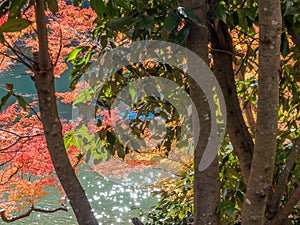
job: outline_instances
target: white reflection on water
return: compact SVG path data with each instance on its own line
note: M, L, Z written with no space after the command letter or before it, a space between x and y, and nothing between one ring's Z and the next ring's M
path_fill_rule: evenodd
M149 212L151 206L155 205L157 199L152 197L149 190L139 188L135 186L123 185L119 182L117 183L106 178L100 177L97 173L91 172L84 172L84 176L80 176L82 172L80 172L79 175L80 180L86 191L88 198L91 203L95 216L99 222L99 224L108 225L110 224L114 225L118 224L127 225L132 225L130 218L133 217L138 217L145 222L145 218L140 216L141 211L145 213ZM75 217L69 205L69 212L57 212L53 214L32 213L29 217L19 221L15 224L20 225L77 225ZM49 196L39 206L43 207L54 208L58 206L57 200L61 197L52 191Z

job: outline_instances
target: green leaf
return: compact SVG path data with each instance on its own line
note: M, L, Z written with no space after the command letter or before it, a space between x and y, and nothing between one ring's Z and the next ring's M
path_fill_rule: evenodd
M241 28L245 30L247 30L248 24L247 18L245 16L242 12L238 12L238 23Z
M236 203L230 202L222 202L218 205L217 210L219 213L222 210L224 210L226 213L230 218L234 218L235 204Z
M131 99L131 100L133 103L136 97L136 95L135 88L131 86L129 88L129 92Z
M138 17L138 21L140 26L140 28L144 29L148 29L153 30L154 28L155 22L153 18L151 16L147 15L142 15Z
M71 132L66 132L64 136L64 144L67 151L71 145L72 147L74 140L74 131L69 131Z
M19 95L15 95L16 99L17 97L18 102L20 105L24 110L25 112L26 110L26 105L27 107L26 102L23 97Z
M83 5L82 4L82 0L73 0L73 5L78 7L79 6Z
M67 62L71 61L75 59L76 59L77 55L83 50L83 47L80 47L73 49L68 56L66 60L67 60Z
M251 21L255 21L257 19L258 15L258 7L253 7L251 8L244 8L243 11L245 14Z
M6 22L0 26L0 32L17 32L22 30L28 27L31 23L30 21L22 18L13 18L11 19L10 19Z
M294 1L289 1L288 0L286 9L283 15L284 17L287 16L291 15L293 16L299 13L300 8L300 4L296 4L292 2Z
M200 18L196 16L192 10L181 7L179 7L178 10L178 12L186 18L203 27L204 26L203 22Z
M105 5L104 1L100 0L90 0L90 4L92 9L97 13L97 16L101 18L103 15L105 11Z
M183 219L185 215L184 211L181 211L178 215L179 219Z
M116 139L113 133L108 131L107 132L107 139L110 144L113 145L115 144Z
M116 146L115 146L117 150L116 149L117 153L118 157L119 157L124 160L125 156L125 154L124 147L118 143L117 142Z
M281 47L280 45L282 56L285 57L289 54L289 45L286 34L284 33L282 33L281 38Z
M118 6L122 7L127 10L130 10L131 9L130 5L127 1L121 0L115 0L115 2Z
M6 95L1 98L0 109L1 111L2 108L6 103L9 97L11 96L11 92L8 92Z
M81 149L82 143L80 143L81 137L78 138L78 137L74 135L76 133L73 131L69 131L64 134L64 144L67 151L70 146L74 146L78 149Z
M170 33L171 32L172 32L175 27L178 26L178 20L180 20L180 19L177 13L175 12L177 11L174 11L172 12L165 18L164 23L164 29Z
M112 28L117 30L122 29L131 25L134 23L135 23L136 19L129 16L125 17L121 17L116 19L112 19L108 24L108 26Z
M12 18L20 17L21 11L21 10L27 2L27 0L20 0L18 1L11 1L11 4L9 10L9 19Z
M220 6L218 6L216 10L216 16L225 23L226 23L227 17L227 11L224 7Z
M52 13L56 13L58 10L58 4L57 0L46 0L46 1L48 5L48 7Z

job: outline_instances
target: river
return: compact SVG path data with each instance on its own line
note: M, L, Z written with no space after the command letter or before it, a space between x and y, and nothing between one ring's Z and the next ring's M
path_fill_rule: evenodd
M157 201L157 199L153 198L149 190L140 188L130 183L124 184L124 179L111 179L107 177L103 177L95 172L87 172L88 165L83 165L80 169L79 178L87 194L89 200L100 225L115 225L120 224L125 225L130 224L130 218L134 216L144 219L140 214L142 212L146 214ZM14 65L4 72L0 73L0 100L5 93L5 83L14 83L14 87L17 92L24 96L27 101L37 97L33 83L29 75L25 75L26 68L21 65ZM68 212L61 211L53 214L38 213L34 212L28 217L13 223L19 225L70 225L77 224L75 217L70 207ZM50 190L51 195L43 199L39 206L53 208L57 207L57 201L61 196ZM155 179L155 174L159 172L153 169L149 169L142 174L134 173L130 176L132 181L137 183L142 182L144 177ZM58 92L68 91L68 83L70 82L68 77L69 71L66 71L57 81L55 85ZM58 104L60 116L67 119L72 119L71 106L64 104ZM11 99L9 104L16 100Z

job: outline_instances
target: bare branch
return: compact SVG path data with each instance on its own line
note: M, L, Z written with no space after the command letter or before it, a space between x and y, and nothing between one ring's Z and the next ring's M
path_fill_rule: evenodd
M3 52L0 53L0 54L14 61L16 61L22 64L23 63L18 57L14 57L7 54ZM4 60L3 58L2 62Z
M18 167L11 175L10 173L10 176L6 179L7 180L1 183L0 184L0 185L4 185L8 183L9 183L11 178L16 175L21 168L22 167Z
M51 210L52 209L49 209L37 208L33 206L26 212L18 216L15 216L11 218L7 218L5 214L6 211L2 209L1 211L0 209L0 213L1 219L5 222L10 223L23 218L30 216L31 212L36 211L36 212L49 213L53 213L59 211L68 211L68 210L65 204L61 206L56 208Z
M39 133L32 135L26 135L22 136L12 131L6 130L2 128L0 128L0 131L6 132L13 135L17 137L15 141L11 144L10 145L3 148L0 148L0 150L1 152L6 150L12 147L18 143L21 139L27 139L25 138L29 139L25 141L27 141L33 138L33 137L42 136L45 134L43 133Z
M53 65L54 66L56 66L58 62L59 58L60 57L63 45L62 44L62 31L60 27L60 45L58 53L55 61Z
M34 114L35 114L40 121L41 121L41 119L37 112L29 103L25 102L26 104L30 109L31 110L32 110Z
M31 62L35 64L36 64L33 60L25 55L25 54L11 46L6 40L5 42L5 46L13 52L17 57L17 60L16 58L14 59L21 63L27 67L31 70L33 70L33 65L26 62L23 58L25 58ZM2 52L1 54L3 54Z

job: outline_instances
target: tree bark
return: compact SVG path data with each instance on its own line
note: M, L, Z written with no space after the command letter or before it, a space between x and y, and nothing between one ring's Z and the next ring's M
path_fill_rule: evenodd
M39 46L39 51L36 55L38 61L34 73L34 80L38 95L38 101L47 144L56 173L64 189L76 216L77 220L80 225L96 225L98 223L94 216L84 190L81 185L70 162L65 149L64 144L61 125L58 114L54 86L54 78L53 69L48 50L48 42L46 26L46 21L44 11L44 0L36 0L36 18Z
M227 130L235 153L238 157L244 180L247 184L249 177L254 146L252 138L243 118L242 113L237 95L234 74L232 56L232 42L230 34L229 34L227 25L220 20L215 28L215 21L210 21L209 25L210 37L213 59L214 70L213 71L220 85L226 102L227 120ZM219 2L215 0L209 0L210 13L215 16Z
M205 116L210 115L210 110L204 94L199 86L192 80L190 80L190 91L191 97L196 106L199 118L200 125L200 137L194 153L194 221L193 225L203 225L212 224L216 225L220 224L220 217L216 210L218 205L220 202L220 193L219 170L217 157L209 167L205 170L200 172L198 166L200 163L202 156L207 144L211 128L211 117L208 121ZM198 55L208 65L208 31L207 27L200 27L199 25L192 23L190 33L186 42L186 47ZM191 9L203 21L207 21L206 15L207 11L207 0L185 0L185 7ZM190 65L188 59L188 68L196 65Z
M280 45L282 22L280 4L280 0L259 0L259 26L260 30L259 37L259 66L258 89L258 103L257 118L254 153L252 163L242 215L242 225L262 225L265 221L265 214L268 195L271 189L275 160L277 145L277 131L278 115L279 93L280 56Z
M281 173L279 178L275 189L269 197L267 205L266 215L266 219L269 220L274 220L274 217L277 217L278 210L280 209L280 201L284 193L287 189L288 179L293 168L297 160L297 157L300 151L300 138L296 138L292 151L288 157L284 168ZM296 199L299 199L300 193L299 196L296 196Z
M145 225L137 218L135 217L131 219L132 223L135 225Z

